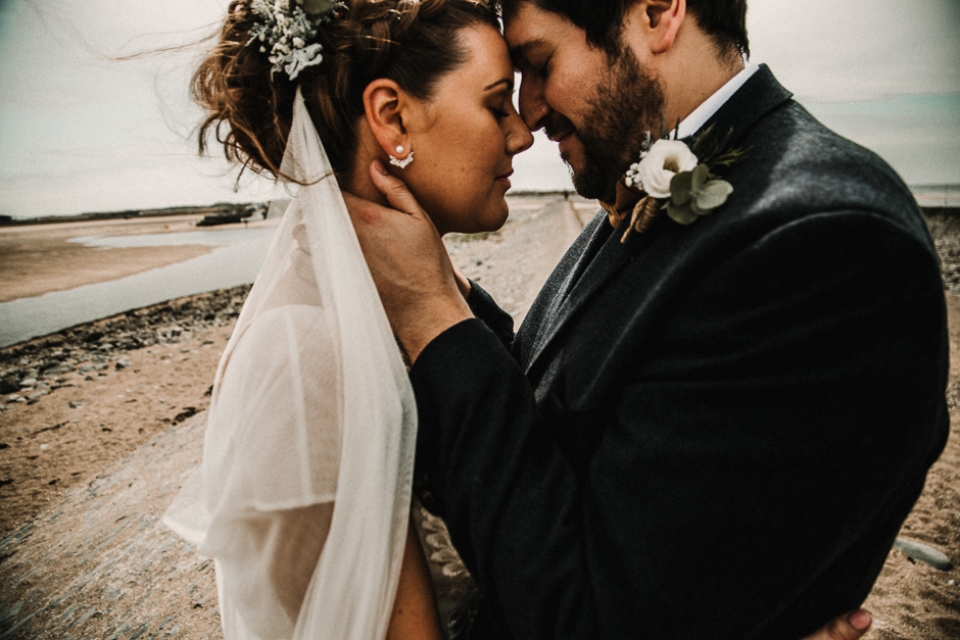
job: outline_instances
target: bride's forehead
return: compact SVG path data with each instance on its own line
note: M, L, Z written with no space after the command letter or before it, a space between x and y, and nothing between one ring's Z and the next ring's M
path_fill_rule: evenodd
M499 31L488 25L478 25L471 27L466 27L461 30L460 36L467 53L467 58L463 67L468 67L476 73L491 73L497 75L505 73L512 73L512 65L506 43Z

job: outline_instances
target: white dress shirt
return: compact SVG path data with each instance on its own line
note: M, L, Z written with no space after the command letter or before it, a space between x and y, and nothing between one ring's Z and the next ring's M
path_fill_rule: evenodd
M688 137L698 132L703 126L746 82L755 73L760 69L758 64L749 64L706 100L685 118L680 123L677 137L681 139Z

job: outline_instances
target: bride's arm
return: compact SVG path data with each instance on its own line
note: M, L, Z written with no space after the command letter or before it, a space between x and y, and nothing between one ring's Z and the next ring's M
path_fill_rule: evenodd
M408 528L399 584L386 640L443 640L444 636L441 629L433 587L426 562L412 520Z

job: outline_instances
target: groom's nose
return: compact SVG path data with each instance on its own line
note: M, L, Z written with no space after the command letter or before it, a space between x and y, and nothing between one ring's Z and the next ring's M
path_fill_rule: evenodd
M537 131L543 127L544 120L551 110L545 100L544 96L542 79L533 74L521 74L521 78L518 101L520 114L522 118L531 131Z

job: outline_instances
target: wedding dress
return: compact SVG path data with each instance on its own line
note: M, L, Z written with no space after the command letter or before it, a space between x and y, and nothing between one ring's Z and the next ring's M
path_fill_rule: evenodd
M479 588L451 542L446 525L443 520L431 514L415 500L412 514L428 564L437 602L441 625L447 640L460 640L467 638L479 608L480 596Z
M214 557L224 634L228 640L303 639L367 640L385 637L398 581L411 506L411 488L416 426L415 402L406 370L354 232L342 196L319 137L298 91L282 172L304 182L285 214L220 362L211 401L202 462L164 516L164 523L198 547L199 554ZM443 570L448 556L433 560Z

